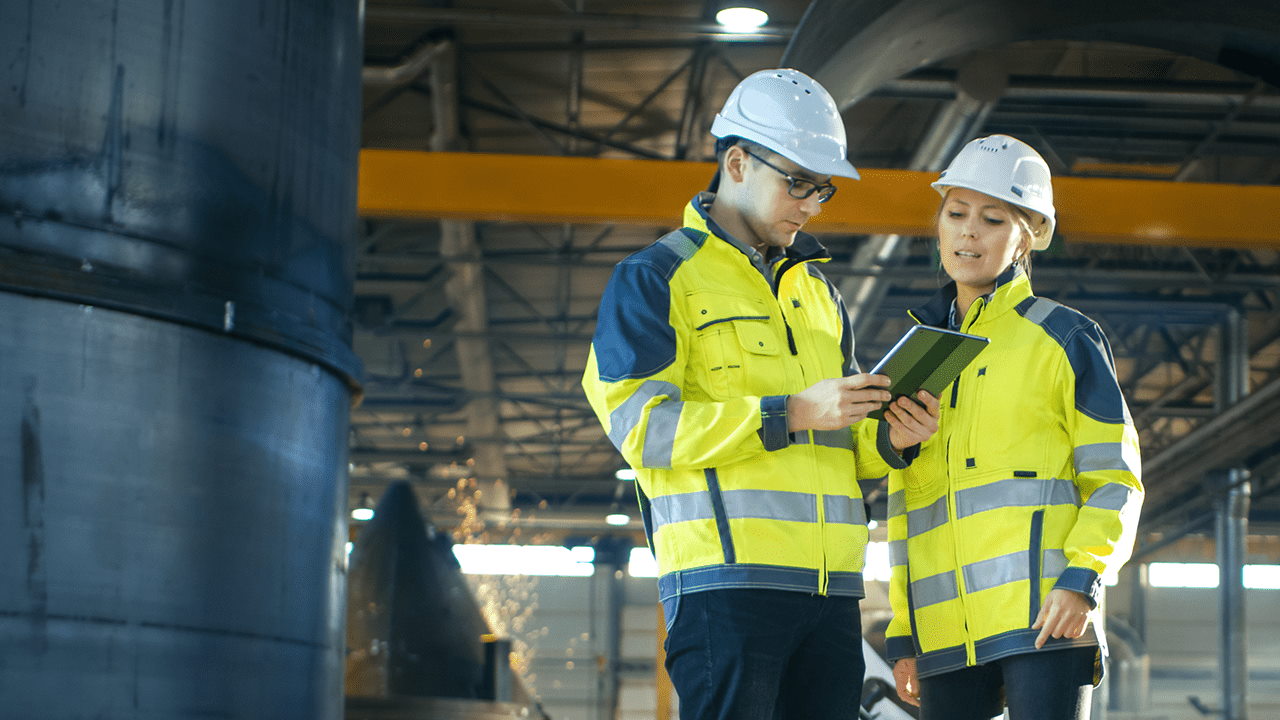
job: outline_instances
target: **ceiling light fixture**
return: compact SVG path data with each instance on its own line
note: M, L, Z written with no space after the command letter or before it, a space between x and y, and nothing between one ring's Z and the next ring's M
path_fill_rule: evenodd
M631 519L629 515L615 512L606 516L605 521L608 524L612 526L623 526L629 524Z
M366 521L370 520L374 517L375 513L371 505L370 495L366 492L361 494L361 498L358 506L351 511L351 516L353 520L362 521Z
M637 476L636 471L631 468L624 468L616 471L615 478L620 481L635 481Z
M716 21L729 32L738 33L750 33L755 32L769 21L769 15L760 9L745 7L731 7L720 10L716 15Z

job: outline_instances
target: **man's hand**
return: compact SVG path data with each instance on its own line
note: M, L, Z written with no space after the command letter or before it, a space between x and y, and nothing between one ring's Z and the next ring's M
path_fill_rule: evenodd
M1078 638L1082 636L1088 623L1088 615L1091 609L1089 601L1083 594L1070 590L1055 588L1048 593L1031 629L1041 629L1034 646L1039 650L1050 637L1057 638Z
M918 403L904 396L887 406L883 415L889 424L889 440L894 449L899 452L907 448L923 442L933 435L938 429L939 405L938 399L924 391L917 392Z
M898 659L893 668L893 674L898 695L902 700L916 707L920 706L920 698L916 659L912 658Z
M892 398L886 389L891 379L882 375L857 374L847 377L822 380L799 393L789 396L787 403L788 431L793 432L808 430L836 430L848 427L860 421Z

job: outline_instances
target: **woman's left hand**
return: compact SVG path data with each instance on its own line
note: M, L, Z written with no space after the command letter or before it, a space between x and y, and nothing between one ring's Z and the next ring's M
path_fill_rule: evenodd
M1059 588L1051 590L1046 596L1043 604L1031 629L1041 629L1034 646L1039 650L1050 637L1057 638L1077 638L1082 636L1088 623L1088 615L1092 608L1090 602L1083 594L1074 591Z
M938 399L923 390L917 393L918 402L904 395L885 407L884 416L889 424L889 435L890 443L896 451L901 452L906 448L922 443L938 431L939 404Z

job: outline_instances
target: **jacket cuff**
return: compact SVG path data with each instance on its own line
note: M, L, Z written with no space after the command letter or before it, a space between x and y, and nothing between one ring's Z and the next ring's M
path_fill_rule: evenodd
M889 438L889 426L887 422L882 421L878 423L876 444L878 452L882 458L891 468L900 470L908 467L919 454L920 446L917 444L904 449L901 455L893 448Z
M900 659L917 657L913 641L910 636L897 636L895 637L886 637L886 658L890 665Z
M788 447L790 443L790 435L788 429L787 404L788 396L784 395L762 397L760 405L762 421L760 433L765 451L775 451Z
M1068 567L1059 577L1053 589L1064 589L1083 594L1090 603L1091 607L1096 608L1101 594L1102 584L1100 576L1095 571L1079 567Z

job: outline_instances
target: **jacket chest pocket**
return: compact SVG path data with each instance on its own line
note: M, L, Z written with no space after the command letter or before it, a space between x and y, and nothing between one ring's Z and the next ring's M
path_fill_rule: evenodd
M764 303L747 298L699 291L689 296L695 327L692 370L714 398L727 398L776 392L781 385L779 376L782 339L778 336L769 307ZM761 389L772 389L762 393Z

